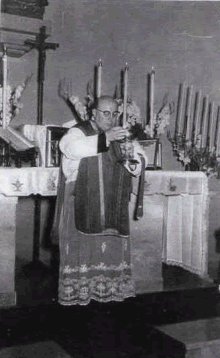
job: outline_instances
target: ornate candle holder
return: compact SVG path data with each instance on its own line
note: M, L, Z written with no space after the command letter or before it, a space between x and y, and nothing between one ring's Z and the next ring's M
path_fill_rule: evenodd
M211 152L209 149L208 143L205 147L201 147L201 135L199 135L195 138L194 142L186 139L185 135L181 134L176 134L174 138L172 138L169 131L167 134L168 139L172 144L174 154L177 158L177 160L181 162L184 167L186 171L200 171L204 172L207 176L212 177L216 177L220 180L220 156L217 155L215 147Z

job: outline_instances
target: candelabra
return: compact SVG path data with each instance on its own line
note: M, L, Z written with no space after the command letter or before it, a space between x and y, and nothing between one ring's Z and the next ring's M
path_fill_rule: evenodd
M184 167L186 171L201 171L205 172L207 176L214 176L220 179L220 156L216 153L216 149L214 147L210 152L208 144L204 147L205 146L201 146L201 135L198 135L194 143L186 139L185 135L179 134L172 138L169 131L168 131L167 135L168 139L172 144L174 154Z

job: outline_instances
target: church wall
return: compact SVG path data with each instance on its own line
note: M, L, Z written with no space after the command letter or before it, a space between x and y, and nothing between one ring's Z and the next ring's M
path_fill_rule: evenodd
M179 83L185 80L187 85L193 85L195 91L201 90L204 95L209 95L210 100L219 105L219 71L220 67L219 56L219 13L220 7L218 2L154 2L148 2L144 0L117 1L73 0L50 0L45 12L45 20L51 21L52 34L47 41L59 43L59 48L54 51L48 49L45 71L44 102L44 123L62 124L72 118L71 112L64 102L58 95L57 91L59 80L65 77L72 79L74 92L82 102L86 94L86 88L87 82L93 79L93 70L100 57L103 62L102 93L112 95L120 79L120 72L127 62L129 66L129 94L141 109L142 117L146 117L146 98L147 76L153 65L156 72L155 95L155 110L159 111L165 94L169 94L168 99L176 105ZM20 59L10 60L10 81L14 84L21 82L29 73L33 72L33 77L27 89L22 96L24 107L12 123L14 125L26 123L36 124L37 108L37 88L36 84L37 64L37 51L33 50ZM215 253L215 245L213 233L219 227L218 220L219 204L217 199L211 201L209 242L215 269L218 257ZM182 165L173 157L171 145L164 134L161 138L163 149L163 170L183 170ZM171 117L170 130L172 134L175 126L175 112ZM213 180L212 184L218 193L219 182Z

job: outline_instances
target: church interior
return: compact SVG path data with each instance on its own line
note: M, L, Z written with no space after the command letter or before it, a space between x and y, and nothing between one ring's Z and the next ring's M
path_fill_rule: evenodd
M214 1L75 0L1 0L0 27L0 160L0 271L0 357L80 357L141 357L219 357L220 339L220 269L219 263L220 241L220 104L218 72L219 60L220 3ZM76 114L60 94L60 82L70 80L75 103L81 105L98 89L105 95L119 97L125 95L124 83L126 78L128 102L136 108L138 128L142 128L140 142L151 143L146 152L150 159L145 171L143 206L143 218L136 220L130 217L132 275L135 282L136 296L127 298L120 302L98 302L93 300L87 305L60 305L58 301L59 257L51 242L51 230L54 218L60 159L56 146L52 147L52 135L57 144L67 127L77 123ZM18 145L24 146L31 159L24 160ZM7 104L7 92L11 98ZM139 184L134 180L134 189Z

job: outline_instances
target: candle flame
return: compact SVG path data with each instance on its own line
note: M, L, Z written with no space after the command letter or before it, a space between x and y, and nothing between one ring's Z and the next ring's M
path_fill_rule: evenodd
M98 64L98 66L102 66L102 61L103 60L99 59Z

